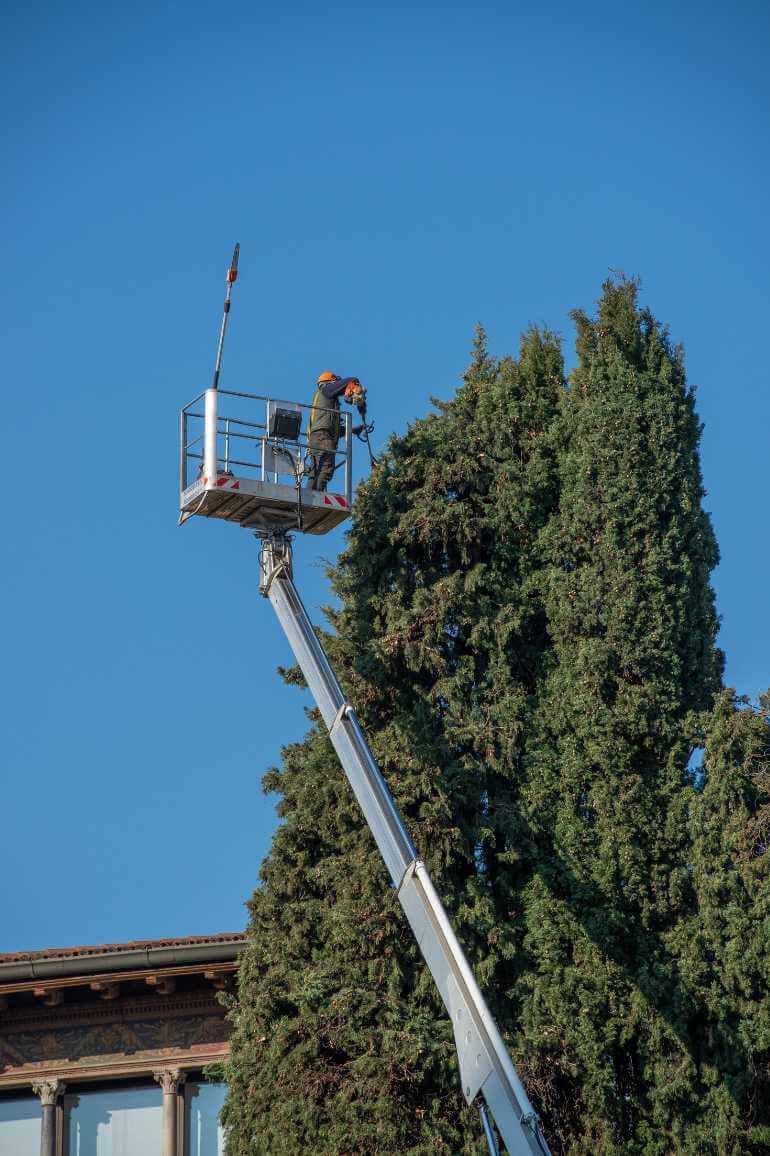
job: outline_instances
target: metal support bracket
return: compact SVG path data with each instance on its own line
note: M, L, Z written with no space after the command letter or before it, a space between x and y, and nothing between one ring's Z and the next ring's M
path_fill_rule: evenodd
M347 702L343 702L339 708L332 724L329 730L330 737L333 739L336 729L347 715L352 709L351 705Z
M275 580L282 577L288 581L292 581L293 574L291 540L286 534L268 536L261 533L256 533L256 537L261 540L261 546L259 558L259 591L265 597L269 597L271 587Z

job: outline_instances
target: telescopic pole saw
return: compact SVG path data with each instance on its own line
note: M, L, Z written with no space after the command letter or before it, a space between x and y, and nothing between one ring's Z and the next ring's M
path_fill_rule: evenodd
M231 301L231 288L237 278L239 253L240 245L236 242L233 255L226 279L226 294L223 315L218 344L212 388L216 390L219 382L224 343Z

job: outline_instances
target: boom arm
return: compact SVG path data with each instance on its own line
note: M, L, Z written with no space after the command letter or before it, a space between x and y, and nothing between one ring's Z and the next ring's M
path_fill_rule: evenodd
M549 1150L539 1128L539 1123L426 868L415 849L364 736L354 711L346 700L293 583L290 540L283 536L263 540L260 557L260 590L274 608L330 734L330 738L397 891L397 895L451 1019L457 1050L463 1094L470 1105L480 1093L490 1110L511 1156L548 1156ZM482 1109L488 1140L490 1132Z

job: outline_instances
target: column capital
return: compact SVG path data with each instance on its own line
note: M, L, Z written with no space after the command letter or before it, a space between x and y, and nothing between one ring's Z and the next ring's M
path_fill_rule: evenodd
M184 1083L186 1077L184 1072L178 1068L167 1068L153 1071L153 1078L161 1085L164 1095L175 1094Z
M53 1079L44 1079L33 1081L32 1086L32 1090L40 1099L43 1107L48 1107L55 1106L58 1097L64 1093L66 1085L61 1081L55 1078Z

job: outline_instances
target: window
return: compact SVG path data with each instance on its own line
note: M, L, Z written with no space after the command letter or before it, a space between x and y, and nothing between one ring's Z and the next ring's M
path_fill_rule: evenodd
M83 1093L68 1099L69 1103L67 1156L160 1156L162 1123L162 1094L159 1087Z
M20 1100L0 1100L0 1156L40 1156L42 1109L38 1098L29 1098Z
M224 1156L225 1135L223 1126L219 1122L219 1115L225 1100L227 1086L223 1083L209 1083L187 1085L187 1128L188 1144L186 1156Z

